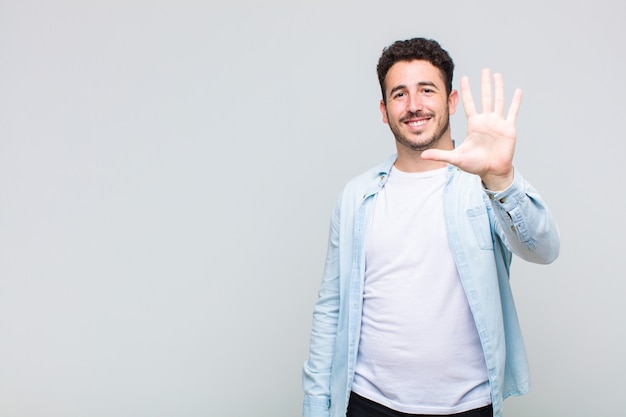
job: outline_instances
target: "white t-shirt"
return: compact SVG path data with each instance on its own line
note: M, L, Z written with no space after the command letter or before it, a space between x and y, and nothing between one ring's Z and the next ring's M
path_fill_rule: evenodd
M488 405L491 401L486 367L478 335L448 242L443 210L443 191L447 176L447 168L420 173L405 173L393 168L386 184L378 194L366 244L366 262L362 324L353 391L360 395L398 411L415 414L452 414Z

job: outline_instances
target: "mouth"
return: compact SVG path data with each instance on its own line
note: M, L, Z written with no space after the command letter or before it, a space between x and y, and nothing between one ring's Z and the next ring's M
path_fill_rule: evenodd
M411 118L404 120L403 119L403 123L409 127L409 128L417 130L420 129L426 125L430 119L430 117L422 117L418 118Z

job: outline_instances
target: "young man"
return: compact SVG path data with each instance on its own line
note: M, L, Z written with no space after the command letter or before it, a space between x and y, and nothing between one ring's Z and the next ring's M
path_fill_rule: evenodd
M539 194L524 179L512 164L516 138L515 122L521 100L521 90L516 91L506 116L502 76L491 75L488 69L482 72L481 87L482 113L476 110L467 78L461 80L461 97L467 118L467 138L456 149L450 133L449 116L455 112L460 94L452 89L453 61L436 41L419 38L396 42L383 50L377 69L383 97L380 106L383 120L395 136L397 152L383 163L349 182L340 195L332 216L326 266L313 317L310 353L303 370L304 416L357 417L426 415L501 416L503 398L526 393L529 385L526 356L509 283L509 267L513 253L529 262L550 263L557 258L560 244L557 227Z

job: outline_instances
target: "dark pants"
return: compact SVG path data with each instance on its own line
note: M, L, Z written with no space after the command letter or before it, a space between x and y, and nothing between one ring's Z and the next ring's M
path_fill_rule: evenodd
M346 417L426 417L427 415L408 414L390 409L382 405L358 395L353 392L350 395L349 403ZM463 417L493 417L493 409L491 405L460 413L448 415L446 416ZM436 416L439 417L445 417L443 416Z

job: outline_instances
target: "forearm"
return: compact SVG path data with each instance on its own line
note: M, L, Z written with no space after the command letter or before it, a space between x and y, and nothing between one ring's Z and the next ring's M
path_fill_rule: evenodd
M303 367L303 387L305 395L303 406L304 417L318 417L328 416L330 404L330 383L332 364L337 328L339 297L333 288L335 279L324 280L320 291L320 295L314 310L309 352L309 356Z
M503 240L506 246L514 253L521 258L531 262L543 264L551 263L557 258L560 248L560 239L557 225L541 196L530 184L525 181L519 172L515 172L514 178L509 187L499 192L486 190L492 205L496 222L496 230Z

